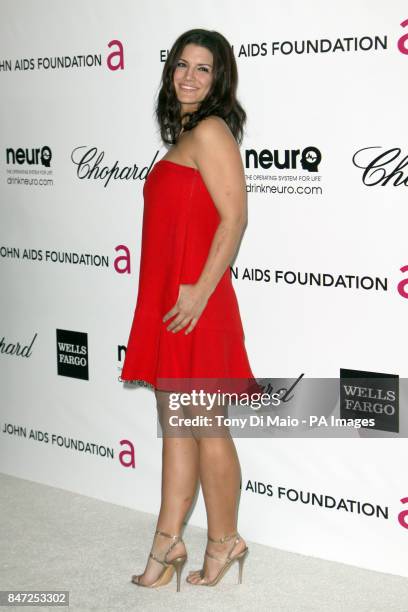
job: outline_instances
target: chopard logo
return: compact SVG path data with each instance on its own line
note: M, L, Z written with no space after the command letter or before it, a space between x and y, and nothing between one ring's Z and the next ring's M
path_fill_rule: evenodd
M87 147L86 145L75 148L71 154L71 160L77 167L76 173L78 178L82 180L87 179L102 180L105 188L111 180L133 180L137 179L142 180L146 178L152 167L159 152L157 151L155 156L149 166L139 166L135 164L128 166L124 165L120 166L117 159L111 166L102 163L105 155L104 151L98 152L97 147Z
M401 156L401 148L396 147L383 151L376 156L370 149L381 149L380 145L359 149L353 156L352 160L354 165L363 170L362 175L362 181L365 186L386 186L390 183L391 186L408 186L408 175L407 170L408 160L408 156ZM397 158L402 157L398 160Z

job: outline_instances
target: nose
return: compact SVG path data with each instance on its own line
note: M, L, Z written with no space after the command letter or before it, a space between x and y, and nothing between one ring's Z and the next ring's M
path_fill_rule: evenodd
M193 78L193 67L189 67L187 70L186 74L185 76L186 80L192 80Z

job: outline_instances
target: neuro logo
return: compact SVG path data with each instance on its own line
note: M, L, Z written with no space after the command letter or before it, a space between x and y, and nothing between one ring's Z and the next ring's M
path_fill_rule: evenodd
M318 172L318 165L321 160L321 155L319 151L314 147L308 147L302 151L302 156L300 162L304 170L308 170L310 172Z
M289 170L298 169L298 163L305 170L309 172L318 172L318 167L322 159L322 155L319 149L313 146L309 146L302 149L293 149L277 150L263 149L259 152L254 149L245 150L245 167L248 169L258 169L259 167L266 170L273 168L280 170Z
M49 168L51 163L52 153L50 146L43 146L40 148L19 148L15 149L10 147L6 149L6 163L14 165L41 165Z

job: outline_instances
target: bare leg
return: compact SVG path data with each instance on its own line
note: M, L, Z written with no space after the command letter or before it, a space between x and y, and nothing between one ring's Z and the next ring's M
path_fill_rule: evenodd
M227 428L216 432L201 430L197 439L199 446L199 474L206 507L208 527L208 535L216 540L237 531L237 514L239 497L241 473L239 461L235 445ZM200 570L194 570L189 573L188 581L193 583L206 582L215 578L224 563L205 555L203 568L204 578L200 577ZM245 549L246 543L242 538L234 545L235 538L223 543L217 543L207 542L207 551L220 559L225 559L230 551L234 555ZM217 408L216 413L225 415L224 408Z
M184 519L190 507L196 491L199 475L199 451L197 442L193 435L185 435L185 431L180 431L180 437L175 437L178 433L173 431L170 436L165 435L165 429L169 414L169 400L167 392L155 390L158 414L163 429L162 448L162 472L161 505L156 528L171 535L181 534ZM149 557L144 573L140 576L139 581L144 584L151 584L158 578L164 567ZM152 551L158 558L163 559L165 553L172 541L164 536L156 535L153 540ZM167 556L167 561L186 553L184 543L178 542Z

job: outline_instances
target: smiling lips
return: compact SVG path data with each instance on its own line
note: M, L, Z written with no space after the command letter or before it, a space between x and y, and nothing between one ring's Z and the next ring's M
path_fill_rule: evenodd
M193 87L180 85L180 88L185 91L196 91L194 90L198 89Z

